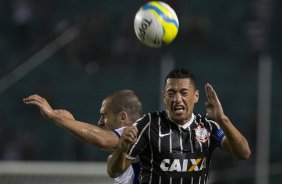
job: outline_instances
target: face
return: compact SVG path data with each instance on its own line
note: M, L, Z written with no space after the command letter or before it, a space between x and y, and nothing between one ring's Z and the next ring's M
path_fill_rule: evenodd
M199 91L195 89L194 85L193 84L190 80L189 78L177 79L172 78L168 78L165 85L165 91L164 89L163 96L164 102L167 108L169 118L179 124L183 124L192 117L194 106L198 101L199 95Z
M102 106L100 110L100 115L101 115L100 119L98 123L99 126L104 129L111 130L115 129L120 128L120 124L118 120L118 116L112 113L112 111L110 109L110 105L111 101L109 99L105 99L102 103Z

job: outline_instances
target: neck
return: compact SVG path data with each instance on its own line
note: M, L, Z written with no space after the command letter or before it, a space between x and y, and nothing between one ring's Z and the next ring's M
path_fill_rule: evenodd
M167 115L170 120L175 123L179 125L183 125L187 123L187 122L191 120L192 117L192 113L187 119L181 120L177 120L173 119L169 112L167 110Z

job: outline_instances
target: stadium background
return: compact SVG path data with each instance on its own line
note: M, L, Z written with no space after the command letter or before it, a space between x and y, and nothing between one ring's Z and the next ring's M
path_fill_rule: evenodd
M217 91L225 111L248 139L252 150L252 157L246 161L237 161L218 151L214 156L211 183L221 184L242 183L257 183L255 171L256 166L258 115L259 61L269 57L272 68L270 75L270 121L266 122L270 127L269 133L258 135L262 137L269 136L268 146L269 150L269 183L278 183L282 178L282 100L281 93L282 67L281 10L282 4L279 0L226 1L222 0L206 1L195 1L173 0L168 1L178 14L180 29L176 40L169 46L159 49L148 48L140 43L134 34L133 25L134 14L145 1L124 0L120 2L105 0L85 1L71 0L0 0L0 7L0 123L0 158L4 164L8 161L32 161L89 163L104 162L109 153L92 147L76 139L54 124L49 122L42 117L36 108L24 106L22 98L35 93L45 96L54 107L67 109L79 120L95 124L99 118L99 110L102 99L114 91L122 89L134 89L141 98L146 113L163 107L160 98L163 79L162 72L170 66L188 66L198 77L198 84L201 95L201 99L196 108L197 112L204 113L204 84L209 81ZM57 45L56 39L61 35L65 36L67 31L71 31L69 40L62 43L61 48ZM4 171L4 166L0 165Z

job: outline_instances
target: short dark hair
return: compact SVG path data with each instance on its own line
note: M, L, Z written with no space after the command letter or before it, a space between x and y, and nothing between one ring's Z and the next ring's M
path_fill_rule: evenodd
M109 105L110 107L109 109L115 114L117 114L123 111L124 111L128 114L129 118L132 122L140 118L142 111L142 104L139 98L134 91L130 90L120 90L122 91L118 91L107 97L110 101Z
M185 78L189 78L192 82L195 88L197 89L196 80L196 78L192 72L186 68L181 67L177 67L179 68L176 68L170 71L165 78L164 84L166 84L168 78L180 79Z

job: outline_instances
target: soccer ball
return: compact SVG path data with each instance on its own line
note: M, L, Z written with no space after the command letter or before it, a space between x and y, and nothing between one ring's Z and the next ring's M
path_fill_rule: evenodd
M156 48L162 47L164 45L170 44L175 38L178 32L179 27L179 23L178 18L174 10L167 4L163 2L159 1L150 1L142 6L138 11L135 16L134 23L134 28L136 35L140 41L148 46Z

